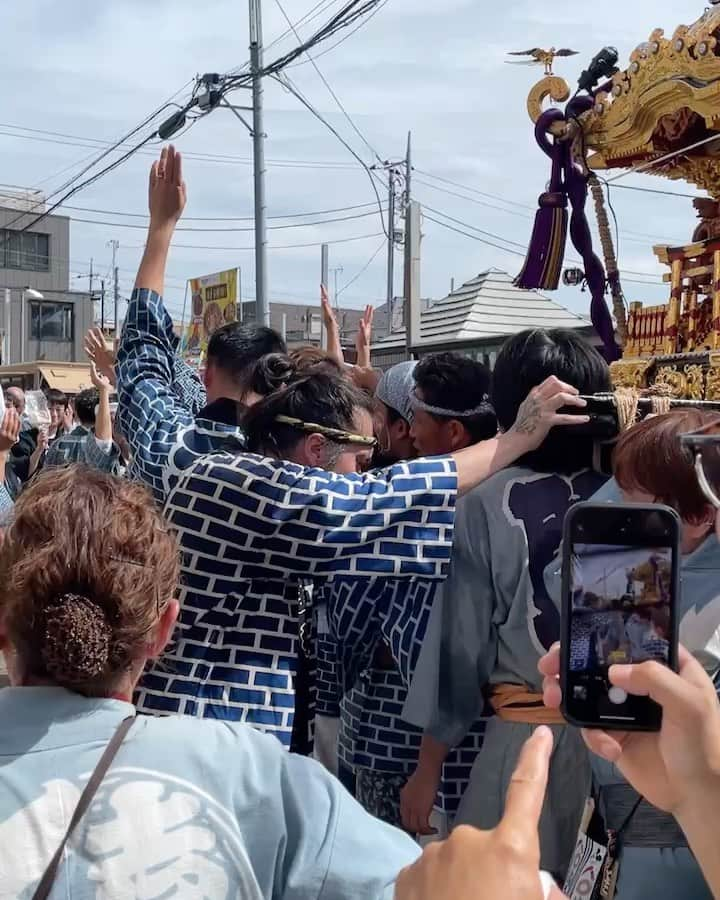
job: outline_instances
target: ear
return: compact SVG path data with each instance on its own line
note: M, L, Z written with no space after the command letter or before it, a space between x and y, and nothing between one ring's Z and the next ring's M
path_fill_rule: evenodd
M446 426L448 430L449 443L453 451L457 451L463 449L468 446L470 442L468 433L464 425L458 419L451 419Z
M307 436L304 441L304 446L305 464L311 467L322 468L325 461L326 441L322 435L315 433Z
M170 640L179 614L179 602L175 599L171 599L167 604L162 613L154 637L148 647L148 658L157 658L161 656Z
M214 368L211 362L207 362L204 368L202 379L207 390L211 388L214 376Z

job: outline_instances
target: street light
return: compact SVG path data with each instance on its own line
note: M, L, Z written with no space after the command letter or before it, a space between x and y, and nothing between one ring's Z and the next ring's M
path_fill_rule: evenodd
M32 300L43 300L45 295L29 287L25 287L22 291L21 296L20 350L19 361L21 364L24 360L26 337L26 302L28 298Z

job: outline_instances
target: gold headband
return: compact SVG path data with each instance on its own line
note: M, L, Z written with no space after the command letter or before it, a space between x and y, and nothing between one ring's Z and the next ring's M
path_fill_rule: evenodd
M355 444L370 447L374 447L377 442L375 438L351 433L343 430L324 426L314 423L305 422L299 419L283 415L278 415L275 419L276 422L296 428L307 433L318 433L326 437L339 443L348 444Z

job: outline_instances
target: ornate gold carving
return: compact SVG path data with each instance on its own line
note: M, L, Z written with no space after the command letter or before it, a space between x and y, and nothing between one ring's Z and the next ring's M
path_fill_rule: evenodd
M563 103L569 99L571 92L568 83L562 78L558 76L549 76L544 78L532 88L528 97L527 104L528 113L532 122L536 123L544 111L545 101L549 99L556 103Z
M712 132L720 127L720 6L712 6L693 26L679 26L670 40L659 28L631 54L629 68L614 75L608 90L597 95L595 106L581 117L587 149L591 151L589 166L594 169L630 165L640 160L653 160L685 144L693 143L705 128ZM706 189L715 197L720 198L720 165L712 150L703 147L694 155L674 159L665 167L653 171L671 178L681 178Z
M683 373L678 371L677 366L663 366L659 368L654 379L654 384L666 384L672 391L672 396L677 399L683 399L687 397L688 386L686 377Z
M704 399L705 389L705 377L703 367L697 364L689 364L684 367L684 371L686 378L686 395L687 399L696 400L700 400Z
M648 369L652 364L652 360L645 359L639 360L625 360L613 363L610 367L611 379L615 388L630 388L639 390L647 387L645 375Z
M714 368L709 368L706 378L705 399L709 401L716 401L720 400L720 369Z

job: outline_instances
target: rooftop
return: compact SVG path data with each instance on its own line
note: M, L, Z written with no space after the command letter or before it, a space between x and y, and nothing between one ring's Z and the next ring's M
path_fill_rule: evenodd
M494 340L532 328L581 328L590 326L589 319L570 311L537 291L520 289L514 285L512 275L497 269L491 269L481 273L421 312L421 335L423 343L429 345L463 344ZM406 329L402 326L390 336L374 341L373 348L378 349L405 346Z

